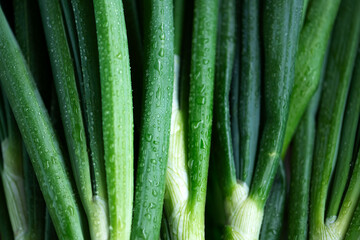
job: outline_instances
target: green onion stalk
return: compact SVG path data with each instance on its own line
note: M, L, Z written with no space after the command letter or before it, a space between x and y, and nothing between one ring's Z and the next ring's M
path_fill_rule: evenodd
M133 135L133 121L130 64L125 21L123 6L121 1L94 1L95 16L99 55L100 76L101 82L102 116L102 122L104 145L104 157L106 177L106 185L103 174L100 172L94 177L103 185L99 185L99 189L103 191L102 196L105 198L107 191L109 218L109 239L130 239L131 227L134 186L133 179L133 164L134 160ZM99 232L99 238L108 239L104 232ZM90 55L92 50L89 41L86 52ZM107 232L107 226L103 226L102 230ZM97 164L101 165L102 162L100 158ZM106 223L107 218L105 214L104 219ZM86 6L85 0L82 6ZM86 28L86 20L83 27ZM95 111L96 106L93 106ZM98 168L98 165L93 166Z
M41 97L25 60L1 9L0 14L0 69L1 67L0 76L1 86L9 102L31 160L36 175L42 192L58 235L62 239L84 239L83 231L79 209L75 199L73 190L65 169L63 156L58 141Z
M321 95L322 85L323 80L326 68L327 61L325 61L322 68L321 81L319 86L300 122L296 132L294 136L292 152L290 158L290 179L288 207L288 239L307 239L308 233L309 201L312 165L315 139L316 129L317 129L316 122L316 116Z
M360 104L358 100L359 92L359 61L356 57L360 38L360 19L356 12L360 11L360 1L352 1L346 0L341 3L333 31L332 39L329 51L329 56L320 103L317 123L318 127L316 137L310 195L310 213L309 217L310 239L343 239L349 226L360 196L360 189L356 187L359 183L359 160L358 147L354 147L360 112ZM352 163L354 167L352 171L349 170ZM347 36L346 38L339 36Z
M335 0L331 1L323 0L304 0L304 10L302 16L301 26L302 26L299 38L299 44L295 62L295 75L294 84L290 99L289 118L286 126L286 130L282 153L282 158L284 158L288 147L300 121L309 104L310 100L316 91L320 81L321 73L327 47L331 36L331 32L335 21L341 0Z
M92 86L94 79L88 79L89 73L86 68L93 69L99 68L92 61L96 61L92 55L88 55L89 59L88 62L82 62L82 66L84 76L77 74L80 70L80 63L79 53L74 51L76 42L72 11L70 5L65 1L60 2L54 1L40 0L39 2L43 25L54 79L55 87L59 104L61 117L64 128L65 137L74 178L78 192L88 220L89 226L90 234L93 239L107 239L108 230L107 203L105 182L104 165L102 159L101 148L98 153L94 151L94 137L91 132L94 131L95 136L101 144L101 136L98 125L92 125L92 120L97 117L98 111L92 111L91 104L96 104L90 101L96 101L94 97L90 98L88 91L91 91L98 86ZM84 55L84 50L90 39L95 41L95 27L94 20L90 15L87 28L80 28L85 24L81 22L86 15L93 12L91 5L80 1L73 1L73 6L78 8L76 12L78 14L76 27L79 31L79 45L81 48L81 54ZM85 117L88 122L84 122L80 100L80 95L83 91L84 98L83 105L85 105ZM90 110L96 116L92 119L87 117ZM92 37L85 40L81 34L87 34ZM77 78L80 78L80 93L77 87ZM90 138L89 142L90 148L88 151L87 140L87 134ZM97 80L98 73L91 76ZM91 131L86 133L86 125ZM71 52L70 44L72 46L73 52ZM73 57L76 61L73 65ZM91 157L87 153L91 151ZM93 51L94 43L91 46ZM90 64L90 67L84 64Z
M1 173L5 189L5 196L7 200L10 217L12 225L12 230L15 239L37 239L43 236L45 210L42 196L27 153L25 149L14 117L4 93L3 94L0 105L1 119L0 123L2 130L1 138L2 154L4 159ZM41 48L37 45L37 41L41 40L41 27L35 24L40 22L40 17L35 15L38 11L37 5L33 5L28 1L14 1L15 33L20 46L31 71L33 72L37 86L43 74L40 74L39 67L42 61Z
M134 215L132 220L131 239L159 239L162 218L165 187L166 171L168 155L171 119L171 102L173 90L174 74L174 33L173 0L152 0L144 2L144 14L148 20L144 25L144 86L141 124L140 129L140 145L135 188Z
M221 51L218 51L217 81L216 94L217 102L214 106L215 118L215 149L218 177L224 192L224 199L226 222L224 235L226 239L258 239L264 218L265 204L269 198L284 201L284 191L275 191L270 196L270 190L273 184L278 168L288 115L290 98L293 85L294 65L301 22L303 1L266 1L263 10L263 29L259 29L260 8L258 1L243 1L241 19L242 36L241 43L241 69L239 87L239 146L232 146L229 110L229 92L231 67L233 63L233 51L229 51L225 44L229 44L232 38L227 35L230 28L226 10L222 14L224 25L221 22L219 46L225 54L221 55ZM264 120L261 135L259 135L260 95L261 62L260 53L260 34L262 30L264 41L264 79L262 87L264 95ZM233 149L240 147L239 156L240 181L237 180L235 171ZM284 190L284 175L279 172L279 178L274 185ZM265 220L265 228L270 228ZM224 30L224 38L220 36ZM276 212L269 212L270 215ZM223 8L228 10L233 8Z
M13 1L14 10L15 36L19 44L42 97L47 100L48 95L44 90L50 85L49 80L49 71L44 71L43 67L48 65L48 60L44 34L41 23L41 19L39 7L35 0L17 1ZM28 222L28 238L33 239L43 238L45 225L45 203L28 154L25 146L22 140L22 154L24 174L24 181Z
M179 81L187 81L179 75L180 69L180 55L183 26L182 25L184 15L185 1L175 1L175 64L174 85L172 106L169 156L166 179L165 211L169 225L169 231L172 239L205 239L205 207L207 180L211 138L213 93L215 68L216 36L218 8L217 1L207 1L199 0L195 1L191 55L190 93L187 107L186 92L186 83Z

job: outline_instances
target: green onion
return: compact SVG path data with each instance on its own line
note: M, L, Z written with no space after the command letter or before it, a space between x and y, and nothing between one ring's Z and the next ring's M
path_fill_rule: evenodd
M334 177L331 189L331 193L330 200L328 204L327 217L328 218L336 217L338 213L343 194L345 190L347 182L348 177L350 172L350 168L351 162L353 158L353 152L356 152L357 148L354 148L355 139L356 135L356 130L358 126L360 113L360 103L359 99L360 93L360 52L358 52L357 59L354 66L354 70L347 100L346 107L343 118L343 125L341 131L341 135L339 145L339 152L337 156L336 165L336 172L334 173Z
M339 12L335 24L333 32L333 36L329 51L329 58L325 75L318 116L318 126L315 145L310 200L310 239L318 239L322 236L326 239L342 239L345 235L350 220L358 198L359 191L358 188L351 189L350 185L355 184L358 180L356 177L356 166L347 191L341 209L337 218L331 217L325 220L326 210L326 202L328 198L329 188L330 178L334 170L338 171L338 168L333 169L335 165L338 151L343 151L339 147L342 123L351 80L351 76L354 64L360 36L360 25L359 16L354 13L360 11L360 1L352 2L354 1L346 0L341 3ZM348 125L345 129L352 126ZM348 36L345 38L340 36Z
M215 138L213 141L214 156L220 184L222 187L223 195L227 197L231 194L232 190L236 184L236 178L235 169L232 146L232 142L230 125L229 102L229 98L230 86L232 78L235 50L236 34L235 30L236 23L235 19L236 9L236 3L232 0L227 0L220 3L219 15L218 36L217 48L215 81L214 100L214 133Z
M165 186L165 176L168 157L171 114L171 102L173 89L174 65L173 0L153 0L145 2L145 8L148 19L145 27L144 42L145 53L144 64L145 73L144 80L144 90L143 107L140 137L140 148L136 180L136 188L134 208L134 214L132 226L131 239L136 239L140 238L149 239L158 239L160 235L160 230L163 206L163 201Z
M83 118L84 116L86 130L85 135L87 139L87 146L89 154L92 189L92 196L87 201L85 208L92 213L89 214L94 216L94 221L89 223L98 225L96 218L98 223L100 218L102 226L90 226L90 229L95 228L99 228L97 232L92 235L94 239L102 238L107 239L108 217L108 201L106 181L104 155L104 144L103 140L101 96L99 65L99 53L93 50L98 48L97 41L94 8L92 2L81 0L72 0L71 2L73 9L76 26L81 64L81 70L82 76L79 76Z
M331 32L341 0L335 0L331 1L323 0L313 0L311 1L305 0L304 6L308 5L307 11L303 22L299 40L298 55L297 53L295 64L295 74L294 85L290 101L289 120L287 124L284 142L282 152L282 157L284 157L289 144L302 116L306 109L312 96L315 92L319 84L322 67Z
M208 1L197 0L194 7L194 23L192 43L189 106L186 100L187 92L186 77L178 75L179 71L178 65L180 61L180 44L182 37L182 27L180 19L183 13L183 9L191 9L190 4L186 7L179 1L175 6L175 75L172 112L169 157L169 161L167 170L165 204L165 208L168 219L171 237L175 239L205 239L205 202L211 137L212 101L214 78L216 36L217 14L217 1ZM181 72L186 72L186 65ZM185 51L183 59L187 59ZM189 126L185 126L188 119Z
M212 120L213 94L215 70L216 42L216 38L218 14L218 0L207 1L203 0L195 0L194 13L190 79L189 100L189 109L187 135L187 165L189 180L189 191L188 206L189 219L187 223L190 238L200 239L204 238L204 217L206 194L208 170L211 140Z
M321 94L321 84L313 97L307 110L303 115L293 139L293 149L291 154L290 169L289 209L288 211L289 225L288 223L289 228L288 235L289 239L307 239L308 233L309 198L310 192L310 188L311 170L315 138L316 128L316 115ZM326 60L323 67L321 81L322 81L326 66Z
M264 217L261 229L260 235L260 239L264 240L279 239L281 238L283 227L284 213L286 194L286 186L285 171L284 166L282 161L280 161L278 171L275 177L275 179L265 206L264 211Z
M16 37L36 83L42 96L47 96L44 92L46 80L46 71L41 72L41 69L48 59L44 57L47 51L45 46L38 43L45 43L44 34L42 30L39 6L31 1L22 1L14 0L15 30ZM45 203L29 157L23 142L22 144L22 154L24 174L24 182L27 214L28 222L26 238L31 239L39 239L44 236L45 220Z
M57 232L59 238L83 239L83 234L81 225L79 211L73 193L71 185L66 173L60 148L49 118L29 70L2 11L1 9L0 14L0 55L2 56L0 62L0 79L2 87L9 101L31 160L44 197Z
M12 5L0 0L0 177L0 226L0 237L29 240L54 239L96 240L131 239L229 239L250 240L295 239L326 240L359 239L360 221L360 14L360 0L196 0L192 1L174 0L11 0Z
M259 147L258 158L250 190L246 183L241 182L234 187L230 196L226 199L225 206L225 210L228 218L227 223L226 234L228 238L236 239L240 238L251 239L255 239L259 237L264 211L264 207L270 191L276 173L284 136L287 119L289 102L293 79L293 65L295 56L299 30L302 6L302 1L295 2L289 1L266 1L264 11L264 26L265 68L264 94L265 110L265 120Z
M60 4L58 2L46 0L39 0L40 7L52 68L57 95L59 100L60 110L62 120L68 149L74 176L78 191L88 219L92 238L106 238L108 229L107 222L107 214L106 199L101 199L93 196L92 184L90 170L90 165L87 147L85 131L81 109L79 96L76 84L74 65L73 65L61 12Z
M108 197L110 230L110 239L130 239L133 196L133 127L132 100L129 55L127 41L124 12L121 1L113 0L115 1L94 1L95 14L100 64L101 90L102 106L102 113L105 161ZM104 237L100 232L99 237Z
M260 48L259 13L260 9L258 0L243 0L241 8L241 23L240 56L240 74L241 72L239 87L239 108L238 112L239 130L240 134L239 139L240 168L239 170L240 180L250 186L254 169L257 150L260 119L260 95L261 61Z

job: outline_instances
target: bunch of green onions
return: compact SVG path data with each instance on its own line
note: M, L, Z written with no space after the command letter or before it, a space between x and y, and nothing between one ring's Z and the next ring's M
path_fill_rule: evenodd
M360 0L88 0L0 0L0 239L33 240L181 239L298 240L351 240L360 238Z

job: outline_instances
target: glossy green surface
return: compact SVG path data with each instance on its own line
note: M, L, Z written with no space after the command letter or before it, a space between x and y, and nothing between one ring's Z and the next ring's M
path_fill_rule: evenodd
M190 210L193 215L200 219L198 224L204 225L204 216L208 169L211 141L213 97L215 66L216 43L218 12L218 0L195 0L193 28L192 50L190 80L188 131L188 139L187 143L188 157L187 163L190 183Z
M300 34L298 50L296 58L294 86L291 94L289 116L289 121L287 122L284 143L282 151L282 158L284 156L303 114L307 108L310 100L317 88L319 83L325 54L331 34L332 29L341 0L334 0L330 1L326 0L311 0L308 6L302 29Z
M98 48L97 41L94 8L92 3L85 0L72 0L71 2L74 14L79 45L82 77L80 80L80 85L83 116L84 116L86 129L86 136L88 140L88 147L92 170L92 184L93 196L97 196L106 201L107 197L104 158L104 152L102 128L102 119L101 96L100 79L98 55L98 51L93 51Z
M299 124L293 140L293 149L291 154L290 167L290 180L288 220L288 238L291 239L306 240L308 235L308 226L309 204L310 186L312 163L314 145L316 128L316 115L321 94L321 85L313 97L308 108ZM325 63L323 69L327 69Z
M89 220L90 233L93 239L106 239L108 235L108 212L107 191L105 171L104 152L104 146L102 128L102 116L100 78L99 69L99 58L98 51L93 50L98 48L97 41L94 8L92 3L84 0L72 0L71 2L76 26L75 33L77 38L73 40L79 41L71 45L79 47L73 49L73 56L78 55L80 66L75 66L82 75L78 77L80 92L80 100L82 108L82 115L84 118L85 131L89 162L90 173L91 189L91 196L84 199L83 204Z
M269 194L277 169L284 138L289 109L290 95L292 90L294 74L294 63L300 29L300 22L303 4L302 1L290 1L286 0L280 1L269 0L265 4L263 20L264 24L263 28L265 57L264 88L264 97L265 107L264 126L259 145L258 158L252 184L250 190L250 197L258 203L260 207L264 206Z
M336 162L334 177L331 189L330 201L328 206L327 217L337 216L346 186L349 174L350 174L351 162L353 158L353 152L356 152L355 144L356 130L358 126L360 113L360 103L359 99L360 93L360 55L358 50L357 58L354 66L354 70L350 86L349 94L347 99L346 108L344 114L340 140L339 145L339 151Z
M83 235L80 220L79 212L74 197L72 189L63 164L63 158L53 129L50 122L47 112L24 59L4 16L2 10L0 13L0 68L0 79L2 87L8 98L16 119L30 157L43 194L58 234L61 239L83 239Z
M235 163L234 162L232 142L230 118L230 110L229 95L233 71L235 53L236 35L236 1L232 0L225 0L220 2L219 13L218 34L216 60L215 84L214 89L214 126L212 151L214 151L214 160L217 167L218 176L218 180L224 192L224 196L231 194L233 187L236 183Z
M329 58L325 74L317 121L318 121L314 155L310 199L310 239L316 239L323 234L323 228L325 216L325 210L331 176L338 152L340 139L341 129L349 89L356 55L356 51L358 47L360 34L360 15L354 13L360 12L360 1L345 0L341 4L339 12L333 30L333 36L329 51Z
M165 176L168 158L171 115L174 74L174 33L173 0L151 0L144 3L146 21L144 39L145 59L144 63L145 69L144 84L143 88L144 92L140 138L140 148L136 180L136 188L134 210L134 214L132 226L131 239L158 239L160 235L160 231L165 185Z
M11 224L12 231L14 234L14 238L22 237L27 240L30 239L28 233L28 219L26 201L27 199L25 194L23 161L22 156L22 144L21 137L8 101L4 93L2 92L3 103L1 103L0 110L3 117L2 127L5 128L5 133L0 139L0 147L1 161L0 176L2 179L2 186L4 190L4 194Z
M103 132L106 174L109 211L109 223L110 239L130 239L133 199L133 164L134 160L133 135L133 122L131 80L129 54L127 40L125 20L122 2L118 0L107 1L105 0L100 1L96 0L94 4L98 44L101 85L102 112Z
M49 0L39 0L40 10L47 43L57 96L59 104L61 117L64 129L65 137L73 174L79 195L90 223L92 226L91 214L87 203L92 200L92 189L89 159L84 124L81 110L80 99L76 83L76 79L75 68L68 43L64 21L60 2ZM72 24L68 22L67 26Z
M45 75L41 68L45 61L46 48L38 43L43 43L44 39L41 23L41 19L38 5L35 0L24 0L26 1L14 0L15 35L24 56L40 92L42 93L46 86L44 77ZM29 157L26 151L24 144L22 144L22 161L24 176L24 183L26 203L27 225L26 239L43 239L45 226L45 203Z

